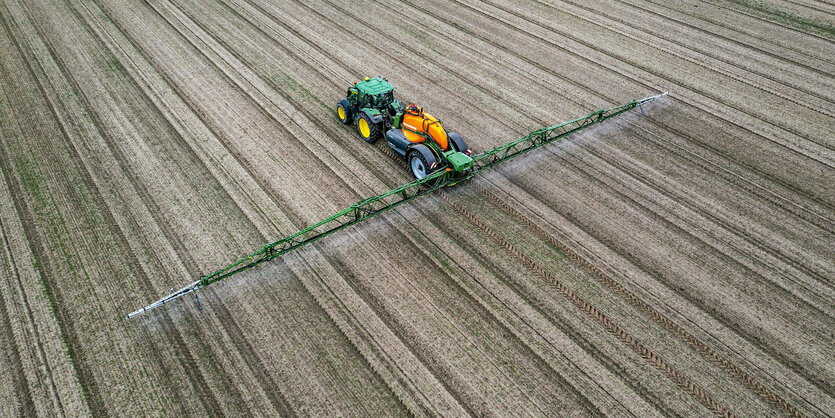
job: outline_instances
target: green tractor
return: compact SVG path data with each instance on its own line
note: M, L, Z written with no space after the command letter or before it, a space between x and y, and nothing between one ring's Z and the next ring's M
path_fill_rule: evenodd
M374 143L382 136L386 137L388 146L400 156L405 158L414 177L420 179L439 169L445 169L463 174L472 168L471 150L461 136L453 132L446 132L439 121L424 111L413 103L405 106L393 96L394 87L383 77L366 78L348 88L346 98L339 101L336 107L337 117L346 125L353 124L363 139L369 143Z

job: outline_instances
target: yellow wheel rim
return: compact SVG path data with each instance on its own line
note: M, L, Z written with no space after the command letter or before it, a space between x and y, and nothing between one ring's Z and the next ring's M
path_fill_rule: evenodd
M338 106L338 110L337 110L339 118L342 120L345 120L345 112L342 106Z
M368 124L366 120L362 118L360 118L358 122L358 124L360 131L361 135L365 138L371 137L370 136L370 129Z

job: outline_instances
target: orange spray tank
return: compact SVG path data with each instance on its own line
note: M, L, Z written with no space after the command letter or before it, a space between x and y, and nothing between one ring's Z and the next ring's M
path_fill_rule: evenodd
M403 113L400 125L403 133L408 140L413 143L423 142L427 136L433 139L444 151L449 150L448 136L439 121L430 114L423 112L421 108L411 104L407 110Z

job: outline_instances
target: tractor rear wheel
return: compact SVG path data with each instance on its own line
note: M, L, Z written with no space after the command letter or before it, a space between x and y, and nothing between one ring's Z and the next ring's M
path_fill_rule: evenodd
M373 123L368 115L363 112L362 111L357 119L356 127L358 131L363 139L367 142L373 144L379 138L380 134L380 128L377 124Z
M416 179L422 179L436 170L437 166L437 160L428 148L424 145L420 144L412 148L407 155L407 159L411 172ZM427 148L424 150L418 149L421 147Z
M353 116L353 111L352 107L350 103L347 99L343 99L338 102L336 109L337 116L343 124L350 124L352 120Z

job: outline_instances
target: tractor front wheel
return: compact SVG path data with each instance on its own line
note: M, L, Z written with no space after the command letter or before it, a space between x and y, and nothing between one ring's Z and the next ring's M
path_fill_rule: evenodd
M352 107L350 103L347 99L343 99L338 102L336 109L336 114L343 124L350 124L353 118L353 114Z
M356 125L358 131L362 138L367 142L373 144L379 138L380 134L380 129L378 124L373 123L368 115L364 113L360 113Z

